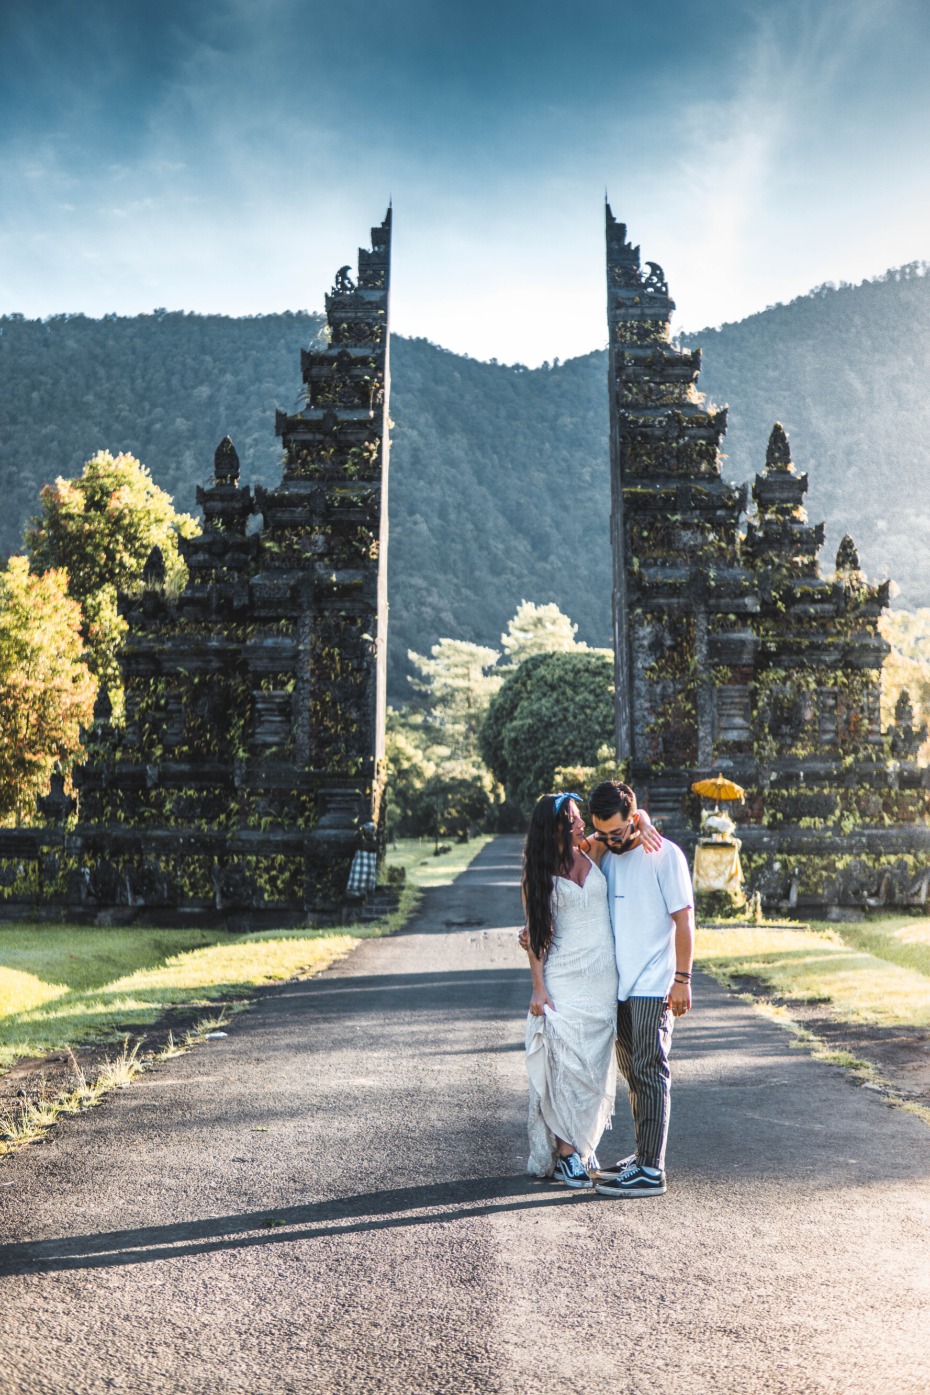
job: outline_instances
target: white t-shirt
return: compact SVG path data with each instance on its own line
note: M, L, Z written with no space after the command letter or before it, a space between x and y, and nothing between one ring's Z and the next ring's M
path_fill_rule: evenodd
M619 982L618 1001L633 997L665 997L673 980L676 963L672 914L695 903L686 856L676 844L664 839L661 850L648 854L641 845L624 854L607 853L600 864L608 882L610 913L614 933Z

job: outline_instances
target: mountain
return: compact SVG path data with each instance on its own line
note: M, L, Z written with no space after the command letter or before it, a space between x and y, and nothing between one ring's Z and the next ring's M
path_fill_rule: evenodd
M476 361L420 340L392 340L391 583L391 692L403 697L406 650L424 650L442 634L494 644L520 600L554 601L578 623L580 637L595 645L610 642L608 418L605 351L535 370ZM771 423L780 419L790 434L796 464L810 473L809 513L830 526L823 564L829 572L840 533L852 531L869 574L892 574L907 606L930 606L930 580L924 564L930 542L930 398L930 280L917 263L858 286L825 287L736 323L682 337L705 350L701 386L712 400L730 403L726 474L748 480L762 466ZM160 311L137 317L0 318L0 549L13 550L43 482L72 473L99 448L136 453L183 508L193 508L195 486L210 475L214 446L228 431L237 445L245 479L269 484L278 478L280 450L273 433L274 407L293 408L300 398L299 351L316 333L321 317L301 312L238 319Z
M764 462L765 446L773 421L780 420L789 434L796 467L811 477L807 506L812 521L829 524L822 565L829 573L841 535L848 530L858 545L863 566L871 577L891 576L900 588L899 604L912 608L930 604L930 295L928 265L916 262L859 285L825 285L787 304L773 306L738 323L682 337L682 342L703 347L702 388L711 400L730 403L726 473L737 479L751 479Z

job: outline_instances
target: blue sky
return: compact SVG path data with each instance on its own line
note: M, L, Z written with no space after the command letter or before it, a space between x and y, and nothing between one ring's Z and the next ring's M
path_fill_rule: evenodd
M339 0L158 0L0 0L0 313L135 313L159 306L236 314L321 306L323 292L393 196L395 211L394 327L478 357L531 363L585 352L605 343L602 210L605 189L647 257L665 266L678 307L677 326L693 329L742 316L826 280L855 280L930 254L930 83L930 7L925 0L572 0Z

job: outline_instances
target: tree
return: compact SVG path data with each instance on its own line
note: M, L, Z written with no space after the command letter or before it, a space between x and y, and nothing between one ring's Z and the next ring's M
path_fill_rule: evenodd
M399 711L389 707L387 713L386 757L389 774L386 791L386 817L388 826L393 832L408 836L418 836L431 830L425 826L424 807L424 792L428 783L436 775L436 766L423 735L423 720L421 715L413 714L406 708Z
M56 760L68 772L75 759L83 755L81 728L90 726L98 683L84 661L80 605L67 595L67 574L58 568L37 576L30 572L28 558L15 555L0 574L0 817L20 823L31 819L37 796L46 791Z
M553 603L538 605L522 599L501 640L502 646L514 667L536 654L552 652L583 651L588 646L576 642L578 626Z
M429 658L411 651L408 655L415 671L409 680L417 695L413 703L388 712L387 756L390 775L388 787L388 818L395 831L408 835L467 836L469 829L484 821L493 805L494 785L478 751L478 735L490 701L503 680L491 671L500 657L497 650L445 637L432 647Z
M480 750L493 775L504 785L508 798L521 818L528 818L538 797L552 788L556 767L597 765L600 750L612 741L614 719L612 669L610 659L600 652L542 653L527 659L511 673L491 703L480 736Z
M882 668L881 713L883 729L887 729L895 720L895 710L902 690L907 689L913 704L916 725L930 721L930 610L923 608L913 612L901 611L886 612L879 620L879 631L892 647ZM930 741L921 749L921 759L927 759L930 754Z
M187 572L178 548L178 538L195 536L201 530L195 518L175 511L171 497L153 482L147 468L131 455L100 451L86 463L78 479L58 478L53 486L46 486L40 493L41 513L27 524L24 541L34 572L66 568L70 596L81 603L89 666L108 690L115 712L122 711L122 688L117 657L127 626L117 611L117 591L131 592L140 586L143 568L154 546L161 548L169 591L182 588Z
M554 788L561 790L573 790L580 793L589 791L602 781L615 780L628 781L629 771L627 764L618 762L614 742L606 743L598 750L596 763L592 765L581 765L575 764L555 767L553 776Z
M448 836L466 842L472 831L483 824L493 809L491 796L482 783L474 778L433 776L426 784L419 802L419 809L424 823L414 831L440 839Z
M464 641L444 638L432 646L430 658L409 650L408 657L416 673L409 679L419 698L416 705L423 713L426 725L433 729L431 734L436 743L449 748L450 755L461 761L472 764L478 760L478 736L490 702L501 685L502 676L491 672L500 657L497 650Z

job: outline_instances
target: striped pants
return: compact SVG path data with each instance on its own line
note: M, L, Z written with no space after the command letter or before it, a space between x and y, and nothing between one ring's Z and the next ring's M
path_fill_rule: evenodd
M670 1108L670 1074L668 1058L671 1046L673 1019L666 1000L658 997L633 997L618 1003L616 1051L620 1070L628 1085L635 1132L637 1159L640 1165L660 1169L664 1167Z

